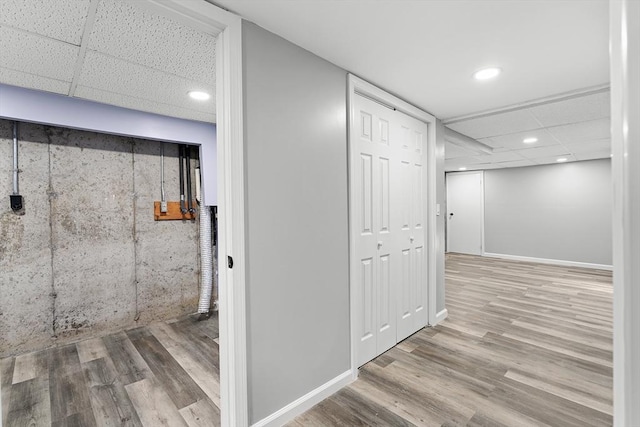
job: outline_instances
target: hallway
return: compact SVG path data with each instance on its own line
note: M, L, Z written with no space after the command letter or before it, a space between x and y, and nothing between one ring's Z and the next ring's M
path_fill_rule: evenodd
M392 426L611 426L612 422L612 297L611 272L605 271L519 262L448 253L446 260L446 300L449 316L441 325L420 331L361 368L359 379L294 420L289 426L365 425Z

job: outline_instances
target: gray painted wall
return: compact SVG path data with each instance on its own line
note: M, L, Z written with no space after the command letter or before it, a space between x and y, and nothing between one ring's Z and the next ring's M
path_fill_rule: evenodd
M609 159L529 167L485 171L485 251L491 253L608 265L612 264L612 229L611 163Z
M153 221L153 201L160 199L160 144L155 142L31 124L21 123L19 129L20 191L25 201L25 215L19 217L11 211L8 200L12 190L12 122L0 119L0 357L59 343L84 338L162 318L167 318L196 311L199 281L198 235L196 223L176 221ZM178 201L178 166L176 145L165 144L167 198Z
M247 217L247 290L248 376L250 423L258 421L350 369L349 314L347 156L346 107L346 72L291 43L250 23L243 22L243 42Z

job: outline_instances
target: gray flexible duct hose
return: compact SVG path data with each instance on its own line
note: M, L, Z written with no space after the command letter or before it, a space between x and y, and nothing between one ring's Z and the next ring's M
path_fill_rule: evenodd
M198 313L205 314L209 313L212 293L213 277L213 260L212 251L211 228L211 209L202 202L199 207L200 235L201 272L201 282L200 297L198 309Z

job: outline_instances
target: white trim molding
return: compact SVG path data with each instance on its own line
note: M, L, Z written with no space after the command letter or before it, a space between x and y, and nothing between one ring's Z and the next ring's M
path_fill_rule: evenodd
M229 14L226 20L227 26L218 37L216 64L217 80L216 97L219 168L218 172L219 220L219 289L220 315L219 320L220 348L221 426L245 427L249 425L248 404L246 314L245 218L243 111L242 44L241 18ZM233 258L233 268L229 267L228 256Z
M440 323L445 320L448 316L448 310L445 308L437 313L435 317L435 323L431 324L430 325L430 326L434 326Z
M510 260L554 265L585 268L605 270L610 271L614 269L612 265L581 262L564 260L560 260L514 255L483 252L482 256Z
M274 413L252 425L252 427L274 427L283 425L294 418L310 409L315 405L333 394L353 381L352 374L350 370L339 375L331 380L294 401Z
M613 192L613 263L614 269L613 382L614 426L640 426L640 190L640 78L640 2L636 0L610 0L610 57Z
M249 425L248 400L245 276L245 219L243 108L242 37L242 22L241 18L214 5L200 0L147 0L149 7L153 7L158 11L163 10L171 17L202 31L217 34L216 53L216 95L219 222L219 286L219 305L221 426L244 427ZM233 269L228 266L227 257L233 257Z
M351 126L355 121L353 109L353 98L358 94L393 108L428 125L427 157L427 186L428 190L427 201L427 222L428 226L425 243L428 249L427 258L427 305L428 317L427 324L432 325L437 323L436 303L437 293L437 263L436 252L439 246L437 240L437 222L436 209L437 205L436 182L436 128L437 124L435 117L352 74L349 74L347 99L348 117L349 152L349 193L355 185L355 178L351 172ZM356 258L355 249L353 243L357 236L354 226L352 214L353 210L351 197L349 197L349 215L350 295L351 353L351 379L357 378L358 368L356 353L357 334L355 328L356 322L355 303L356 299L355 290L355 272L353 262Z
M216 92L218 184L219 224L219 305L221 426L248 427L248 407L245 276L245 232L244 209L245 205L244 172L242 41L242 22L241 18L214 5L200 0L146 0L148 7L199 30L217 35L216 52ZM233 269L228 266L227 257L233 257Z

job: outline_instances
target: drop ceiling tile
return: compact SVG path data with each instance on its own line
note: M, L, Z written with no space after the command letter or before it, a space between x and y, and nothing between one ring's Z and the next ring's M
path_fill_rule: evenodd
M449 164L461 166L466 166L485 163L491 163L490 156L477 156L475 157L463 157L445 160L445 162L448 162Z
M491 164L487 163L463 165L455 163L451 163L450 161L445 161L445 171L448 172L455 171L459 171L460 166L461 167L466 167L467 172L468 171L477 170L482 170L486 168L486 167Z
M496 136L491 138L497 148L520 149L559 145L558 141L545 129L537 129L524 132L520 132L506 135ZM523 140L529 137L534 137L539 138L537 142L530 144L523 143Z
M446 126L458 132L475 139L491 137L508 134L536 129L541 127L537 120L526 110L519 110L503 113L446 124Z
M133 4L112 0L102 0L97 9L96 18L88 43L89 49L189 79L211 85L215 85L215 37L193 29L169 19L138 8Z
M601 119L559 126L548 128L548 131L559 141L564 144L576 143L591 140L602 139L611 137L611 125L609 117L604 119Z
M534 161L528 160L518 160L516 161L510 161L493 163L484 168L487 169L499 169L504 168L523 167L535 165Z
M496 148L500 148L502 147L491 138L480 138L476 140L490 147L496 149Z
M79 79L79 86L83 86L139 99L143 99L163 104L172 105L184 109L198 111L202 113L215 114L215 99L214 86L208 87L201 83L194 82L180 77L136 64L131 63L88 50ZM201 90L211 93L212 97L206 101L195 101L186 94L192 90Z
M70 83L45 77L29 74L22 72L0 67L0 83L21 87L68 95L70 88Z
M581 142L582 143L569 144L565 144L566 148L572 153L576 154L581 153L586 153L596 151L606 151L611 152L611 140L608 138L598 140Z
M529 109L534 116L546 127L588 121L610 117L610 94L608 90L603 92L538 106Z
M581 161L588 160L603 159L607 159L611 158L610 151L611 150L598 150L600 151L596 151L581 153L576 154L575 157L576 159Z
M547 164L563 164L558 162L557 163L557 159L561 157L567 158L569 163L570 162L575 161L577 160L575 156L571 155L564 155L560 156L553 156L543 157L537 158L533 160L536 164L540 165Z
M82 35L90 4L90 0L1 0L0 5L0 24L5 24L12 27L39 34L44 36L76 45L80 45Z
M0 26L0 67L67 82L71 82L77 57L79 52L79 47L66 43L2 26Z
M211 123L215 123L215 114L192 110L183 108L173 105L163 104L145 99L136 98L131 96L114 93L103 90L82 86L77 86L75 94L76 97L111 105L168 116Z
M507 151L503 152L493 153L489 156L491 163L495 163L515 161L519 161L526 160L522 156L515 151Z
M551 146L517 150L514 151L525 158L537 161L538 158L544 158L554 156L565 156L571 154L566 147L560 145L555 146Z
M470 157L476 154L476 152L473 152L464 148L448 142L445 142L445 159L455 158L460 157Z

